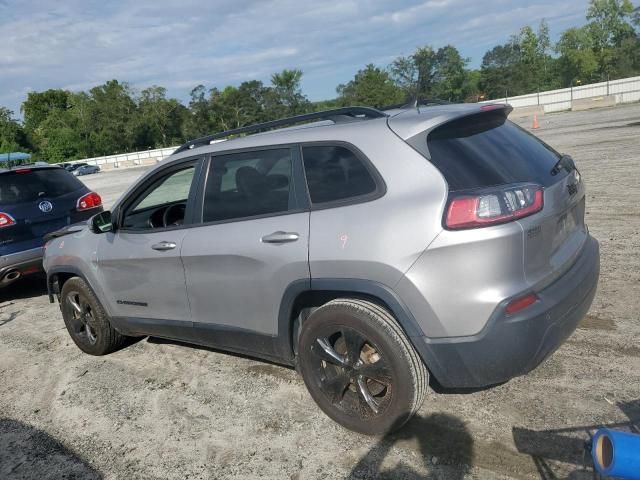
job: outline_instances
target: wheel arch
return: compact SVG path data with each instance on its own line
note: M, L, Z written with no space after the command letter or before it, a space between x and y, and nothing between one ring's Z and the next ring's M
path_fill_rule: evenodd
M283 358L291 359L295 358L295 345L296 325L305 309L316 307L336 298L360 298L373 302L388 310L395 318L404 332L427 365L429 354L424 355L412 338L425 335L415 318L399 296L389 287L378 282L364 279L340 278L321 278L323 279L299 280L291 283L284 293L279 312L278 328Z
M99 300L100 298L96 290L88 279L79 268L71 265L60 265L47 270L47 289L50 303L54 303L56 296L59 301L60 299L60 293L65 282L71 278L78 277L82 279L89 287ZM104 302L102 302L104 309Z

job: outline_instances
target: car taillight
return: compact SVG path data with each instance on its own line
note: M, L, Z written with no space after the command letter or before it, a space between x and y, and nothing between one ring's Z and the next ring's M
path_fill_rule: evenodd
M91 209L102 205L102 201L101 196L94 192L90 192L78 199L77 204L77 210L80 211Z
M509 185L486 190L474 194L460 193L453 196L448 205L445 223L448 229L465 229L489 226L508 222L531 215L543 209L543 190L542 186L529 184L523 185Z
M0 212L0 228L7 227L14 225L16 223L14 219L11 215L4 213Z

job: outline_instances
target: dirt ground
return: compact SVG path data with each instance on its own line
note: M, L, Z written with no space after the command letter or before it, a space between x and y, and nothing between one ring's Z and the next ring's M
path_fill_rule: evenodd
M171 478L277 479L390 478L424 479L501 478L590 479L594 476L583 444L599 424L638 429L640 409L640 104L610 109L543 116L537 136L574 157L588 187L587 220L591 231L601 244L602 268L598 294L588 315L568 342L533 373L489 390L472 393L430 393L419 414L401 433L383 438L369 438L344 430L319 411L294 370L247 358L153 339L143 339L112 355L96 358L81 353L69 339L57 305L49 304L41 279L24 280L0 292L0 478L87 478L124 479ZM144 170L127 170L82 178L110 203ZM518 121L530 128L530 118Z

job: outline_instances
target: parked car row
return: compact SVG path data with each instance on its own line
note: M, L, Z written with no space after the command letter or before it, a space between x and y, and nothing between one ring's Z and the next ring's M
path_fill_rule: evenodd
M100 172L100 168L96 165L90 165L86 163L77 163L73 164L67 163L56 164L61 167L77 176L87 175Z
M511 108L504 105L448 105L423 108L396 108L384 111L360 107L340 108L237 129L188 142L137 181L109 211L102 211L98 194L83 190L70 175L56 180L57 190L43 182L50 170L3 173L2 197L29 174L35 179L23 207L41 210L35 218L49 218L54 197L71 201L59 221L70 225L50 235L43 260L51 302L57 299L70 336L83 352L101 356L124 346L127 337L157 336L238 352L297 367L313 399L328 416L351 430L376 435L399 428L421 407L430 379L445 388L477 388L497 384L532 370L564 342L587 311L595 295L599 272L599 248L585 226L585 187L573 161L507 120ZM0 226L11 238L8 249L19 241L18 221L35 246L48 228L35 229L31 214L11 209ZM72 225L72 215L96 214L83 225Z

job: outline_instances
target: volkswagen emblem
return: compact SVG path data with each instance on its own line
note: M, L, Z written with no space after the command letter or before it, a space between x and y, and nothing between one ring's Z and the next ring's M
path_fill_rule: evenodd
M53 207L52 203L48 201L41 201L38 206L41 211L45 213L48 213L52 211Z

